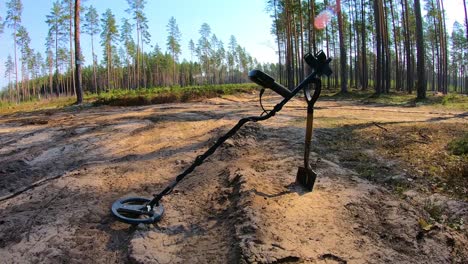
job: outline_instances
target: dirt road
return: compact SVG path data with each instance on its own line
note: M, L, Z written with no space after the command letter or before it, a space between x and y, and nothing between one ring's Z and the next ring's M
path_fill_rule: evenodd
M457 230L438 224L425 232L418 221L425 215L412 189L404 199L383 187L362 179L355 171L342 167L334 152L323 155L316 165L319 179L314 192L308 193L293 184L297 168L301 163L304 133L305 104L300 100L294 100L277 116L265 122L248 125L182 182L172 194L164 198L165 214L162 220L154 225L130 226L116 221L109 213L111 202L123 196L150 196L162 188L243 116L260 113L255 95L243 95L184 104L172 104L138 107L101 107L73 108L17 114L0 117L0 246L0 263L293 263L464 263L468 258L467 230ZM322 135L334 133L327 125L347 119L356 123L383 122L467 122L466 116L457 112L439 112L418 108L379 107L356 105L350 102L320 101L317 106L313 152L319 145ZM468 221L468 205L448 199L452 213ZM269 97L267 103L272 104L279 98Z

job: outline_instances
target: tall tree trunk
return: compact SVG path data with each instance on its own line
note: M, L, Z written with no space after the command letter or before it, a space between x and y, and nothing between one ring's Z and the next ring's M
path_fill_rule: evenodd
M404 27L405 31L405 48L407 69L407 85L408 93L412 94L413 84L413 74L412 65L411 50L410 37L409 18L408 1L406 0L402 0L402 6L404 14L405 20L404 18L405 23Z
M467 4L467 0L463 0L464 9L465 17L466 34L467 41L468 39L468 17Z
M392 24L394 39L395 59L395 70L396 70L395 74L395 78L396 90L400 90L401 89L400 78L400 70L399 53L398 46L399 40L395 24L394 8L393 4L393 0L390 0L390 5L392 20Z
M347 88L347 64L345 42L343 18L341 7L340 0L337 0L337 5L338 13L337 11L338 21L339 40L340 50L340 60L341 82L341 91L342 93L346 93L348 92Z
M277 40L278 52L278 72L279 82L282 83L283 83L282 72L282 66L281 47L281 39L279 29L279 24L277 10L277 0L274 0L274 6L275 24L275 28Z
M97 79L97 73L96 68L97 68L96 64L94 48L94 34L91 34L92 53L93 67L93 74L94 88L94 92L100 94L100 90L98 90Z
M431 42L432 58L432 68L434 68L435 62L435 51L434 44L435 43ZM432 89L431 88L432 92L435 92L436 91L435 86L435 73L434 75L432 71L431 70L432 81L431 85Z
M294 78L293 63L292 44L291 37L292 39L291 28L290 8L290 4L289 0L286 0L286 40L287 44L286 50L287 54L286 56L287 78L287 86L291 91L294 87Z
M75 81L75 85L77 100L76 104L81 104L83 101L83 93L82 86L81 81L82 83L81 68L81 57L80 34L80 0L75 0L75 15L74 19L75 21L74 25L75 51L75 65L76 69L75 74L76 72Z
M58 29L58 25L57 20L55 26L56 26L55 37L55 67L56 65L54 80L55 78L56 90L56 96L59 97L60 95L59 77L59 73L58 54L58 32L57 27Z
M425 66L425 53L424 40L422 20L420 0L414 0L415 15L416 21L416 32L417 38L416 36L417 48L417 73L418 78L417 93L417 99L426 99L426 89L427 83L426 85Z
M325 28L326 44L327 56L330 56L330 48L329 33L329 29L328 31L329 26L327 24ZM331 84L331 80L330 76L327 76L327 88L330 89ZM324 3L325 5L329 4L327 2L327 0L325 0Z
M439 16L435 15L433 19L434 33L435 50L436 54L437 67L433 67L436 71L434 74L436 78L437 84L437 90L438 92L442 92L441 87L442 89L442 85L440 80L441 72L441 54L440 56L441 50L441 41L439 41L441 35L440 28L438 25L436 18ZM431 5L434 10L438 10L434 2L434 0L431 0Z
M352 32L353 18L352 20L353 13L350 5L350 9L349 11L350 15L349 28L349 68L349 83L350 87L353 87L353 48L352 50L353 44L353 36Z
M300 52L299 60L301 69L300 72L300 77L299 81L303 81L301 80L304 79L305 71L304 65L304 61L302 58L304 55L304 43L303 20L302 9L301 0L298 0L299 9L300 15L300 32L299 30L300 38Z
M382 17L381 19L382 23L383 37L383 47L385 55L384 64L384 70L383 74L385 82L384 89L385 94L390 92L391 80L391 71L390 67L391 57L389 43L389 36L388 23L387 17L388 17L386 5L386 1L382 1L380 7L380 12Z
M354 10L354 19L353 19L355 22L354 26L354 30L355 34L353 34L355 37L355 49L356 53L355 60L355 78L356 88L360 88L359 87L360 84L362 88L362 81L360 78L362 70L361 67L362 67L362 63L361 44L360 34L358 21L359 17L359 12L357 7L358 5L357 0L353 0Z
M137 38L136 53L137 59L136 76L136 80L137 88L140 88L140 50L139 46L140 40L140 26L138 20L137 23Z
M74 65L73 43L73 38L72 34L73 30L73 3L74 2L70 1L69 8L69 32L70 52L70 74L71 82L70 89L72 89L72 93L74 93L76 88L75 85Z
M361 48L362 64L362 69L361 67L362 73L361 77L362 79L362 90L367 90L368 88L368 72L367 55L367 51L366 44L367 46L366 25L366 20L365 13L364 2L365 1L361 0L361 17L362 21L361 34L362 44Z
M314 24L315 22L315 0L308 0L309 9L308 16L309 14L308 32L309 30L308 35L309 39L308 40L308 44L309 52L314 54L317 52L316 39L315 41L316 35Z
M443 45L442 54L443 55L442 60L442 81L443 93L446 94L448 93L448 56L447 33L445 19L445 11L444 7L443 0L440 0L440 6L441 18L442 18L440 22L441 24L441 30L442 32L441 37Z
M20 99L19 92L18 73L17 56L17 43L16 32L17 25L15 21L14 24L14 48L15 66L15 77L16 95L16 101L18 104Z
M383 63L382 52L382 30L380 8L380 1L382 0L374 0L374 14L376 26L376 66L375 70L376 80L375 87L374 87L376 94L380 94L382 91L382 75L383 71L382 67Z
M293 17L292 23L293 31L293 36L292 34L293 39L292 41L294 45L293 53L294 57L294 61L293 66L295 78L294 79L294 87L296 84L300 79L300 71L301 73L300 64L301 59L300 57L299 38L297 30L296 16L293 11L292 13L292 17Z

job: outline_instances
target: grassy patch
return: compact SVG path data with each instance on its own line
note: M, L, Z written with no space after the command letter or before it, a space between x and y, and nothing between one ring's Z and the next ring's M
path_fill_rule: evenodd
M468 155L468 133L465 133L461 138L455 139L450 142L447 147L448 147L448 149L453 155L457 155L459 156L464 155Z
M432 106L438 108L458 110L464 111L468 110L468 96L457 94L439 95L441 94L432 95L429 91L425 100L417 100L415 94L409 94L401 92L394 92L387 94L376 95L373 91L351 90L349 92L344 94L339 92L329 91L324 92L321 99L326 100L347 100L356 101L367 104L376 104L392 106L407 106L411 107L424 106Z
M466 123L389 124L382 124L378 127L371 123L359 124L343 124L339 126L323 126L317 133L320 142L317 146L320 155L327 155L332 153L338 157L340 162L343 166L354 170L362 177L371 181L378 182L390 187L397 194L401 195L410 188L415 188L429 193L440 192L456 198L468 201L468 154L456 155L466 150Z
M466 144L466 124L460 123L440 123L438 124L386 125L387 131L378 128L370 127L360 131L361 141L370 142L375 145L378 152L386 158L402 161L403 169L407 170L411 175L417 179L428 183L427 190L431 192L441 192L446 193L461 199L468 200L468 155L456 155L450 150L452 145L458 151L463 144Z
M244 92L250 92L256 89L258 85L252 84L231 84L227 85L194 86L184 87L170 87L134 90L115 90L97 95L91 95L87 97L91 98L94 97L96 105L129 106L145 105L167 103L182 102L186 102L200 99L217 97L225 95L229 95Z
M427 199L429 200L426 200L423 207L424 209L429 215L431 219L436 221L439 222L441 221L443 213L444 213L444 209L442 205L436 203L431 199Z
M145 105L166 103L179 102L186 102L206 98L211 98L245 92L251 92L259 87L254 84L229 84L227 85L193 86L187 87L170 87L127 90L117 89L97 95L98 94L89 94L85 95L84 101L88 103L92 103L96 105L131 106ZM3 102L0 102L0 114L9 114L17 112L28 112L49 109L54 109L61 108L73 105L76 101L76 97L60 97L58 98L46 99L23 102L19 104Z
M0 104L0 114L9 114L17 112L28 112L47 109L52 109L61 108L75 104L76 99L72 97L59 97L61 98L46 99L23 102L19 104L11 103L6 103Z

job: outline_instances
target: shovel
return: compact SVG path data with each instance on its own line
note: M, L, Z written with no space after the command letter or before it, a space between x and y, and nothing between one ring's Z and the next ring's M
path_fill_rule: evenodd
M304 89L305 97L308 105L307 108L306 133L305 138L304 161L304 167L299 167L296 178L296 183L302 186L309 191L313 190L314 185L317 175L312 169L309 162L311 146L312 139L313 125L313 121L314 105L320 95L321 89L321 82L319 78L314 78L311 83L315 84L315 90L313 95L311 97L310 88L308 87Z

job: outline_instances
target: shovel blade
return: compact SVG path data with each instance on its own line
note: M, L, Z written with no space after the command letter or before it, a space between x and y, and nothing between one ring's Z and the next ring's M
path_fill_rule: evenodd
M296 183L297 183L309 191L312 191L314 186L317 175L313 170L304 168L305 167L299 167L296 178Z

